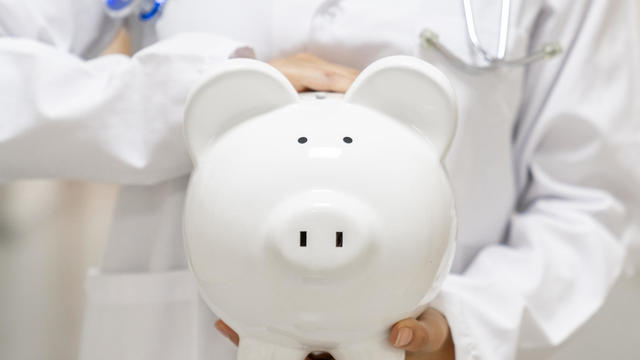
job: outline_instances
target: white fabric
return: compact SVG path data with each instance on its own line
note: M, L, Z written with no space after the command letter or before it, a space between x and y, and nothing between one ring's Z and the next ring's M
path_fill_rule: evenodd
M182 138L182 111L187 92L207 65L230 56L251 55L248 44L263 61L306 50L329 60L360 68L380 57L393 54L410 54L432 62L449 77L459 98L460 128L446 163L453 184L460 220L459 237L452 275L445 280L442 293L433 303L450 321L458 359L511 359L519 347L551 346L560 342L597 310L622 267L626 245L637 239L640 171L635 159L640 150L639 65L634 1L578 1L562 0L514 1L509 56L522 55L548 41L559 40L566 50L560 57L528 67L504 69L484 75L470 75L459 71L435 52L419 48L418 35L425 26L439 32L441 41L470 62L476 58L469 48L459 1L413 0L326 1L246 0L227 2L196 0L168 0L161 20L143 24L133 18L126 21L138 47L152 43L129 58L117 55L87 60L110 40L119 24L105 17L99 0L0 0L0 182L27 177L58 177L117 182L123 185L101 270L90 275L82 359L233 359L235 349L213 329L214 316L202 304L186 270L180 229L183 197L190 165ZM493 48L497 41L499 2L474 2L478 31L485 47Z
M462 348L469 359L501 359L515 357L516 346L537 347L560 343L597 310L623 266L625 244L637 241L638 201L637 187L640 170L636 161L640 143L637 102L638 96L638 40L634 32L634 2L621 2L614 5L604 1L580 2L566 9L564 1L551 1L547 16L540 26L540 39L559 39L566 47L562 61L534 65L527 76L525 98L516 132L514 158L518 183L522 186L515 211L511 216L505 242L485 247L462 274L450 276L435 306L443 311L450 321L457 349Z

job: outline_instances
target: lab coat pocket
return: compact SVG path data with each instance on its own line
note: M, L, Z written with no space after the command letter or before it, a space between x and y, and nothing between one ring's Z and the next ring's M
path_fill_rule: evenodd
M87 303L85 312L83 342L80 356L81 360L112 359L127 360L160 359L196 359L197 345L198 311L199 303L197 287L191 273L185 270L181 271L154 273L146 273L104 274L97 271L91 271L87 279Z

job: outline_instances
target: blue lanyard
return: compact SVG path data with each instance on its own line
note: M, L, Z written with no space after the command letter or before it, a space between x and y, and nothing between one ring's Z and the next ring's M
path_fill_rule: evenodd
M160 14L167 0L104 0L107 10L112 17L125 17L133 11L139 10L138 18L142 21L148 21L153 19ZM137 5L137 10L134 5Z

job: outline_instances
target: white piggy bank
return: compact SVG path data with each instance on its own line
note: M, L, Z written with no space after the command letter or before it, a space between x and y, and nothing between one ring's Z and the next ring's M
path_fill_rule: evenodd
M235 59L222 63L209 73L190 95L185 117L185 133L194 165L185 206L184 227L187 255L203 296L213 311L240 334L238 360L302 360L312 351L327 351L337 360L403 360L405 352L393 348L388 342L389 329L396 321L420 314L436 293L453 257L456 222L452 192L442 161L454 136L457 118L453 91L443 74L419 59L397 55L376 61L362 72L344 97L318 93L300 97L286 78L270 65L255 60Z

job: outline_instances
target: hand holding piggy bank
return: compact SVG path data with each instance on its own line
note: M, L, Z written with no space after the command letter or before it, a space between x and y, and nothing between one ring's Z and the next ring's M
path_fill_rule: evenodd
M317 93L300 98L287 79L270 65L254 60L236 59L221 63L198 85L189 97L185 118L185 133L195 167L191 178L185 206L184 230L187 255L203 296L213 311L240 334L238 360L301 360L312 351L327 351L337 360L403 360L405 352L390 346L387 339L390 326L400 319L419 315L437 292L453 258L456 222L452 191L442 162L455 134L457 117L453 92L445 76L430 65L413 57L395 56L376 61L363 71L343 98Z

